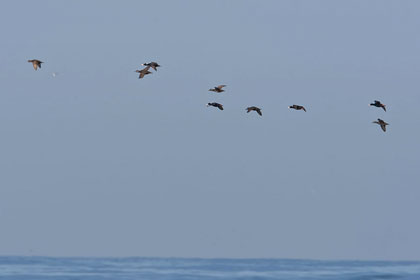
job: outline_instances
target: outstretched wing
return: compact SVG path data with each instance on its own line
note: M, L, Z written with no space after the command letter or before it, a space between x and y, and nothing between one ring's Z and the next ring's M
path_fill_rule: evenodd
M256 109L257 112L261 117L262 115L261 109Z
M221 88L226 87L226 85L220 85L214 88L221 89L223 89Z

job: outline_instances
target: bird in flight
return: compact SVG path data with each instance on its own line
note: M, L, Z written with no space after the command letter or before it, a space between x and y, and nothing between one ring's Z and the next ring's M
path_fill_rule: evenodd
M148 63L143 63L142 66L147 66L152 68L156 71L157 71L157 67L162 67L156 62L152 62Z
M39 68L41 68L41 64L43 63L42 61L35 59L31 59L33 60L28 60L29 63L32 63L34 69L37 70Z
M209 91L211 91L219 93L224 92L223 87L226 87L226 85L220 85L218 86L217 86L213 88L209 89Z
M378 118L377 121L373 121L373 123L379 124L383 131L386 132L386 126L389 125L389 124L384 121L383 120Z
M247 113L251 112L252 111L256 111L261 117L262 115L261 109L255 106L251 106L251 107L246 108Z
M143 78L146 75L151 74L153 73L149 71L150 67L151 66L148 66L143 69L141 70L136 70L135 72L139 73L139 79Z
M211 102L213 103L209 103L208 102L207 107L211 106L216 107L221 110L223 110L223 105L215 102Z
M386 113L386 105L382 104L380 101L376 100L375 99L374 103L371 103L370 106L374 106L380 108L382 108Z
M297 105L294 105L287 107L293 109L298 110L302 110L306 112L306 110L303 106Z

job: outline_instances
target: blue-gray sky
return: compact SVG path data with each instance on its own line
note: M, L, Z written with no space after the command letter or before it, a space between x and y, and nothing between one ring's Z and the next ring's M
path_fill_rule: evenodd
M1 1L0 6L0 171L0 254L72 256L256 257L352 259L420 259L420 241L419 126L420 24L419 1L167 1ZM163 67L140 81L134 71L148 61L158 61ZM245 113L245 108L252 105L262 107L264 117ZM207 89L218 84L228 84L225 94L213 94ZM379 117L391 124L385 134L372 121ZM35 72L27 60L34 58L44 61L41 69ZM225 104L224 112L204 106L213 100ZM375 99L387 104L387 112L367 105ZM292 111L286 107L293 104L303 104L309 112Z

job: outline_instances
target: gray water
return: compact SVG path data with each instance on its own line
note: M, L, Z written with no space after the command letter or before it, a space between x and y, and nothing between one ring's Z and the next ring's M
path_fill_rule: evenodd
M36 257L0 257L0 279L15 280L61 280L80 279L93 280L112 279L116 280L147 279L165 280L174 279L180 280L221 279L251 279L318 280L350 280L387 279L420 280L420 262L394 262L372 261L327 261L305 260L271 259L191 259L169 258L62 258Z

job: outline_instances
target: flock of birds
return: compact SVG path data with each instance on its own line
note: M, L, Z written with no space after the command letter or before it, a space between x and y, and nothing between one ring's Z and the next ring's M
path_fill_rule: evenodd
M149 62L151 63L146 63L140 64L146 67L140 70L135 70L136 73L139 73L139 79L143 78L145 75L152 74L150 67L156 72L158 67L162 67L156 62ZM386 133L386 126L390 124L379 118L378 117L377 121L373 121L373 123L380 125L381 129ZM42 61L36 59L28 60L28 62L32 64L34 69L37 70L41 67ZM254 111L262 117L262 112L261 108L254 106L245 108L247 113ZM222 89L227 85L220 85L213 88L209 89L209 91L220 93L224 92L226 90ZM383 109L386 113L386 106L376 99L370 106L374 106ZM207 107L211 106L219 109L220 110L224 110L223 105L219 103L215 102L207 103ZM302 110L306 113L306 110L304 106L294 104L288 107L288 108L296 110Z

